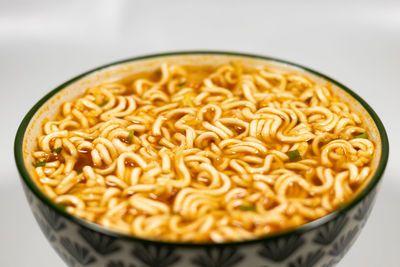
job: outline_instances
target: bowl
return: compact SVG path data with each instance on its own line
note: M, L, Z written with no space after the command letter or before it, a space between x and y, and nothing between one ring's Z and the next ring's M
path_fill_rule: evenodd
M388 158L388 140L384 127L376 114L364 100L344 85L318 72L291 62L263 56L228 52L204 51L190 51L148 55L124 60L105 65L82 74L64 83L46 95L30 110L21 123L16 136L14 150L16 163L27 200L35 218L46 238L68 266L91 266L124 267L140 266L153 267L238 267L242 266L269 267L279 266L300 267L320 266L327 267L336 265L352 245L369 217ZM148 240L115 232L69 214L45 196L33 181L31 152L36 144L36 137L40 133L43 120L54 116L62 102L73 99L80 94L89 86L120 79L136 71L150 69L162 62L193 64L214 64L226 63L234 59L244 65L261 64L268 64L276 68L292 68L299 72L305 73L318 81L331 83L336 94L361 114L372 139L377 145L377 151L372 163L373 175L369 182L355 198L330 214L294 229L252 240L217 244L211 243L178 243Z

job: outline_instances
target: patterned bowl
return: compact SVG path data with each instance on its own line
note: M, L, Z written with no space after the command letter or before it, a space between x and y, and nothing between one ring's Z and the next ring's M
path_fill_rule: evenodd
M388 142L385 130L380 120L368 104L348 88L326 76L302 66L281 60L260 56L226 52L194 51L151 55L124 60L100 67L80 75L61 85L42 98L26 115L17 132L14 150L16 162L26 196L35 218L46 237L56 251L69 266L142 267L231 267L235 266L268 267L282 266L293 267L308 267L315 266L328 267L336 265L348 250L359 234L369 216L388 157ZM100 83L119 79L133 72L153 68L163 60L171 63L204 64L227 63L233 59L243 64L270 64L276 67L293 68L297 71L306 73L318 81L331 82L334 91L345 101L351 104L354 109L361 113L372 139L378 144L376 155L372 163L374 174L368 185L350 202L328 215L292 230L254 240L219 244L194 244L151 241L114 232L69 214L56 205L40 191L33 180L32 164L33 160L30 152L36 145L36 137L40 133L43 120L54 116L62 102L72 99L83 92L86 88Z

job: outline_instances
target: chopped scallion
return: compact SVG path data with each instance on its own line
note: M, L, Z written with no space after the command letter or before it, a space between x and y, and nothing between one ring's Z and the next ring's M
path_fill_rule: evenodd
M57 206L61 209L65 211L65 209L66 209L68 205L65 203L58 203Z
M57 153L58 154L62 151L62 147L58 147L60 148L54 148L50 151L53 153Z
M108 100L105 100L101 103L97 105L100 107L104 107L108 102Z
M43 161L39 161L35 163L35 167L44 167L46 164L46 160L41 160Z
M365 133L362 133L356 136L356 138L361 138L368 139L368 134L364 132Z
M240 209L244 211L254 211L257 209L253 206L247 205L242 205L244 206L240 206Z
M178 87L181 87L185 85L186 81L184 81L180 83L179 82Z
M183 99L183 104L184 106L188 106L192 107L194 106L193 102L192 97L190 94L186 94Z
M128 135L127 138L128 143L131 144L133 139L134 133L134 132L135 131L131 130Z
M289 158L291 162L296 162L302 160L302 158L298 150L296 149L297 150L293 150L289 151L286 153Z

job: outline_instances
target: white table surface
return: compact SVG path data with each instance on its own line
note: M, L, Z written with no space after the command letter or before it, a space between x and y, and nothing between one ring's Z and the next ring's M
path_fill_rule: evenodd
M102 64L129 57L150 53L176 50L201 49L232 50L274 56L303 64L327 74L347 85L363 97L375 110L381 118L388 132L391 148L390 159L376 205L367 224L356 243L338 266L391 267L400 266L400 118L400 1L296 1L175 1L49 1L0 1L0 125L0 267L50 267L65 266L49 245L40 231L26 203L15 166L12 149L15 133L22 118L38 99L61 83L82 72Z

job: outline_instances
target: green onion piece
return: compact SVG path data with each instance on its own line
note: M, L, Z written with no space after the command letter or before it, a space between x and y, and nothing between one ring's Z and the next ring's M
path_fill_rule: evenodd
M134 132L135 131L131 130L128 135L127 138L128 143L131 144L133 139L134 133Z
M186 94L183 99L183 102L184 106L188 106L192 107L194 106L193 102L192 97L190 94Z
M62 151L62 147L58 147L60 148L54 148L50 151L53 153L57 153L58 154Z
M46 160L42 160L44 161L40 161L36 162L34 166L37 167L44 167L46 164Z
M362 133L356 136L356 138L361 138L368 139L368 134L364 132L365 133Z
M181 87L185 85L186 81L184 81L180 83L179 82L178 87Z
M302 158L298 150L297 149L295 150L289 151L286 153L288 156L291 162L296 162L302 160Z
M97 105L100 107L104 107L108 102L108 100L105 100L101 103Z
M66 209L68 205L65 203L58 203L57 206L61 209L65 211L65 209Z
M78 175L82 173L83 171L83 169L79 169L77 172Z
M249 204L249 206L243 205L244 206L240 206L240 209L244 211L256 211L256 208L254 206L250 206Z

